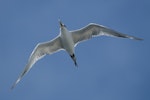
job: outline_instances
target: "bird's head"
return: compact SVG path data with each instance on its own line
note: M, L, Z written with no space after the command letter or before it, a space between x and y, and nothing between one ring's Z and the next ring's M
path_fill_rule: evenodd
M60 28L62 28L66 27L66 25L62 23L63 22L59 19Z

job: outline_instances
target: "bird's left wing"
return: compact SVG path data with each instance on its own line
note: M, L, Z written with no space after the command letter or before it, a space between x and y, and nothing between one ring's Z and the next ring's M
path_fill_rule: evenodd
M138 40L142 40L142 39L132 36L131 36L124 34L121 33L106 27L101 25L91 23L91 24L88 25L83 28L82 28L78 30L72 31L71 32L73 39L74 43L76 44L80 42L91 38L92 37L105 35L106 36L120 37L125 38L133 39Z
M60 50L64 48L63 47L61 44L61 38L59 37L55 38L54 40L44 43L39 43L35 48L31 54L31 55L27 64L25 68L19 77L16 81L11 88L12 90L16 85L22 78L32 67L36 62L47 54L51 54Z

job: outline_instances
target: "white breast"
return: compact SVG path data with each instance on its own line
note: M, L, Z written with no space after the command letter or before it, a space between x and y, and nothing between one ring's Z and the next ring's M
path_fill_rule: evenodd
M65 50L66 48L66 50L69 54L73 54L74 52L74 44L72 36L70 32L65 28L66 29L62 29L61 31L61 35L62 43Z

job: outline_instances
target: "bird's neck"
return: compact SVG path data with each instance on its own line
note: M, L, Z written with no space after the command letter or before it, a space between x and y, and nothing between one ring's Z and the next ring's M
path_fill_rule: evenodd
M61 33L61 35L65 36L68 35L69 32L67 28L64 27L60 29Z

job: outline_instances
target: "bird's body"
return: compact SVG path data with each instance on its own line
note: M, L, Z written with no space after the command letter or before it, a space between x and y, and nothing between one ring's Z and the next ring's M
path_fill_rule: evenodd
M15 83L13 84L12 89L16 86L16 85L22 78L32 67L37 61L43 57L48 54L51 54L60 50L66 50L74 62L75 66L77 66L76 58L75 56L74 47L80 42L91 38L92 37L105 35L106 36L120 37L125 38L133 39L138 40L142 40L142 39L135 37L124 34L121 33L113 30L101 25L95 24L93 24L93 23L86 26L85 27L78 30L73 31L69 31L64 24L61 23L61 20L60 22L60 34L54 39L50 41L43 43L41 43L37 44L37 45L31 54L31 55L27 64L25 68Z
M65 28L61 29L61 35L60 36L63 47L71 56L74 52L74 44L72 36L69 31Z

